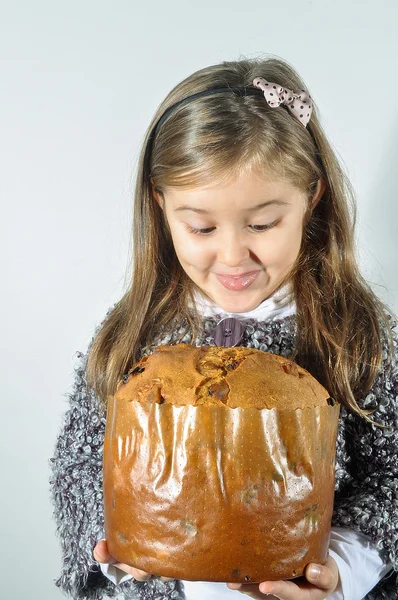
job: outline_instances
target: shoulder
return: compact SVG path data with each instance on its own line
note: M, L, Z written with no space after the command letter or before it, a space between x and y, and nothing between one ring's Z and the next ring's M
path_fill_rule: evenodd
M380 330L382 345L382 361L377 375L369 391L362 397L356 400L361 409L373 411L368 415L373 424L343 407L341 413L350 442L354 446L356 459L363 460L367 469L386 468L387 465L396 465L393 470L397 473L396 450L398 439L398 326L396 318L392 315L388 315L386 322L381 322Z
M362 401L361 408L377 409L382 415L386 415L386 409L391 403L397 410L398 390L398 322L396 317L390 313L385 313L385 320L380 320L380 335L382 347L382 359L378 373L368 394Z
M398 318L390 312L385 311L385 320L380 320L380 332L383 351L383 366L386 366L387 363L398 359Z

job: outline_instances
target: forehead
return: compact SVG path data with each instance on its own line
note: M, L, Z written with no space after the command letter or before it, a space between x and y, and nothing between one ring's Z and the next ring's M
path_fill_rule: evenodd
M231 206L235 205L244 206L272 200L279 200L287 202L302 199L303 193L288 180L267 175L260 175L255 172L247 172L228 179L209 184L187 188L179 188L169 187L165 189L165 199L169 201L175 209L182 203L200 207L215 208L218 203L226 201Z

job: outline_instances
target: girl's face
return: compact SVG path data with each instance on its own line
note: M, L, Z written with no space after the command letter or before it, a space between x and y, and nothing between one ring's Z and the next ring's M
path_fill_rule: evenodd
M226 312L246 312L255 308L278 288L295 263L300 249L306 205L306 198L302 192L287 182L260 177L251 171L229 183L186 190L167 188L162 197L154 192L155 198L163 209L169 226L176 254L182 267L192 282ZM321 191L318 183L317 195Z

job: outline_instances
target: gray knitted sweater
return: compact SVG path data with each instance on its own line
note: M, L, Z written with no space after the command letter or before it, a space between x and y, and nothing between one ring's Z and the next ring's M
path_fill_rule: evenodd
M93 392L87 393L85 376L87 357L91 342L86 353L78 352L73 391L68 395L69 403L50 463L51 473L50 486L57 531L62 549L63 565L61 574L55 583L66 595L77 600L101 599L123 594L126 599L153 600L185 600L183 583L178 580L163 582L154 577L146 582L127 581L117 586L104 576L92 555L93 549L104 531L102 480L102 462L106 415ZM377 422L392 426L394 429L379 429L342 406L340 416L336 449L335 500L332 525L351 528L366 534L383 554L385 560L395 568L366 596L366 600L398 599L398 330L396 322L390 319L394 338L393 371L381 370L370 392L357 402L363 408L378 408L372 416ZM280 320L260 322L248 319L241 344L288 357L292 355L295 339L296 319L292 316ZM209 317L203 319L203 329L194 341L188 333L182 341L196 345L214 345L214 331L219 318ZM156 345L174 342L182 329L177 329L171 334L160 338L146 353L153 351ZM389 351L386 343L384 349L384 365L388 363Z

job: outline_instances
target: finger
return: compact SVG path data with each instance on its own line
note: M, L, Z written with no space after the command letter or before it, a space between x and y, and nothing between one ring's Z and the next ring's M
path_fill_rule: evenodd
M259 589L262 594L271 594L271 598L276 598L280 600L303 600L311 597L308 595L300 595L303 591L300 587L291 581L287 580L279 580L277 581L271 581L263 582L259 584ZM266 596L267 600L270 596Z
M271 581L260 583L259 588L262 593L271 593L281 600L296 600L299 598L303 600L323 600L336 589L339 578L339 573L337 563L332 557L329 556L325 565L310 563L305 570L305 578L301 577L292 581L287 580Z
M116 567L133 576L135 580L142 582L144 581L148 581L152 576L153 575L139 569L133 567L124 563L115 563Z
M243 594L256 600L280 600L276 596L269 594L263 594L259 588L259 583L254 584L238 583L226 583L227 587L232 590L236 590Z
M245 595L256 600L260 598L258 586L252 585L254 584L245 585L237 583L230 583L232 584L227 584L227 587L232 590L236 590Z
M93 551L93 557L97 562L111 564L117 562L110 554L108 550L107 543L105 539L98 542Z
M338 569L332 567L330 560L334 560L329 557L326 565L322 565L311 563L306 567L305 572L305 576L308 581L312 584L321 589L326 590L330 590L334 591L337 585L338 581Z
M111 564L127 573L132 575L136 580L141 581L146 581L150 579L152 575L144 571L135 568L128 565L124 563L118 563L116 559L110 555L108 551L107 546L106 540L100 540L94 549L93 553L94 559L101 563ZM164 582L170 581L174 578L163 577L158 578Z
M117 562L115 558L111 556L108 550L107 543L105 539L98 542L93 551L93 556L98 562L108 564L112 564L126 573L131 575L138 581L146 581L150 579L152 575L144 571L135 568L128 565L124 563Z
M304 579L304 582L298 584L292 581L287 580L283 580L263 582L259 584L259 590L264 594L271 594L280 600L323 600L328 597L330 591L333 591L334 589L326 591L317 587Z

